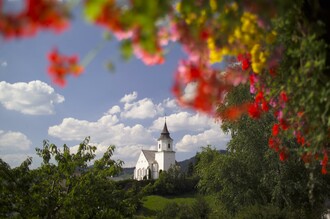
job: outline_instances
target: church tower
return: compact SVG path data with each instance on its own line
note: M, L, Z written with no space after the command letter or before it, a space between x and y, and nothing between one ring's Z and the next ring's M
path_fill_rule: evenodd
M158 170L163 170L167 171L170 167L171 165L175 165L175 152L173 149L173 140L170 136L170 134L167 127L166 120L165 118L165 121L163 129L159 138L158 139L157 143L158 143L157 147L157 151L155 154L155 159L157 162L159 166L158 165Z

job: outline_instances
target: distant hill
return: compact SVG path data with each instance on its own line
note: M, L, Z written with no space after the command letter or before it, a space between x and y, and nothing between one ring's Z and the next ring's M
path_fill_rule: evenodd
M129 167L125 168L122 168L122 172L116 176L112 178L114 179L112 180L117 180L115 181L119 180L132 179L134 175L134 171L135 167Z
M135 167L129 167L127 168L123 168L123 171L116 177L114 177L118 180L126 179L130 179L133 178L134 172ZM196 160L196 156L194 156L190 158L182 161L177 162L177 165L179 165L182 172L187 172L189 164L190 163L191 163L195 164ZM225 150L219 150L219 153L224 154L228 152Z

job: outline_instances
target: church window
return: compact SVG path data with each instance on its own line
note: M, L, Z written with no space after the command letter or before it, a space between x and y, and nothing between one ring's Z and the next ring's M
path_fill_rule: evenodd
M168 145L168 149L170 149L170 142Z
M159 150L160 148L160 143L159 145Z

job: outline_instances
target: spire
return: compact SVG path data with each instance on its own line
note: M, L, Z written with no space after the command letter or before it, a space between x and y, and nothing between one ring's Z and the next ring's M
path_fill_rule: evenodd
M165 119L165 123L161 134L170 134L168 130L166 122L166 117Z
M167 139L172 139L170 136L170 134L167 127L166 121L166 117L165 116L165 121L163 129L161 133L161 135L158 140Z

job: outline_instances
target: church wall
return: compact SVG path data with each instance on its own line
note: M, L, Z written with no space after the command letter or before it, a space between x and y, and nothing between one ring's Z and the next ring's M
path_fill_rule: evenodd
M157 161L158 165L158 169L160 170L164 170L164 157L163 152L156 152L155 155L155 160Z
M134 179L141 180L143 180L144 176L148 176L148 170L149 164L143 153L144 152L141 152L135 168L134 173Z
M171 140L159 140L158 143L158 151L173 151L173 141ZM170 144L170 148L169 149L168 144Z
M168 152L165 154L164 163L164 168L166 171L172 166L170 165L175 165L175 152Z
M158 152L155 154L155 158L159 165L159 170L163 170L167 171L170 167L171 165L175 165L175 152L165 151L166 152L162 151L164 152Z

